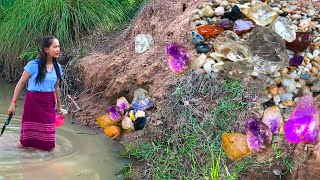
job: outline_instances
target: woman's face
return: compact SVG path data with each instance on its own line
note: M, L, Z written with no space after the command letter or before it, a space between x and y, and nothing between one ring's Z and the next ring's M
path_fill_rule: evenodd
M50 56L56 58L58 58L60 54L60 48L59 41L56 39L55 38L52 42L51 46L49 48L45 48L46 53Z

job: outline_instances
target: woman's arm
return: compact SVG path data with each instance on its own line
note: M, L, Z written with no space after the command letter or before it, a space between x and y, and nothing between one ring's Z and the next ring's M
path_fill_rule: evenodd
M59 86L59 79L58 79L56 84L55 85L55 90L56 100L57 104L56 102L56 107L58 112L61 113L62 108L61 107L61 97L60 99L61 95L61 94Z
M11 104L8 110L8 114L13 113L11 114L15 114L15 110L16 102L22 90L25 86L27 82L31 75L30 73L25 70L24 70L22 75L15 88Z

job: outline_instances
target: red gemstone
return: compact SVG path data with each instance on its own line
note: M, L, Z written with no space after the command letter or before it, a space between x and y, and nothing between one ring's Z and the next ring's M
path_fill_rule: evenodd
M198 26L197 30L199 33L200 34L203 36L208 37L213 37L218 34L224 31L225 30L221 27L214 25L204 25L199 27Z
M311 43L313 39L313 33L311 32L296 32L296 38L293 42L289 43L287 41L286 46L287 48L296 52L302 52L308 48L308 47Z
M243 35L242 34L250 32L255 26L251 21L240 20L236 20L235 23L234 28L234 32L239 35Z

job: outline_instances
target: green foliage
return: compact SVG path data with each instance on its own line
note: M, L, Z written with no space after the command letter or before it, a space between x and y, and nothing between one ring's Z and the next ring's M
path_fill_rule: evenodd
M146 1L147 3L147 0L123 0L121 3L123 7L127 10L127 14L129 18L133 18L141 7L145 4Z
M4 9L4 14L2 22L0 24L0 41L4 43L0 43L0 52L4 54L10 53L9 57L14 58L12 55L16 55L33 47L36 47L35 41L46 35L55 35L60 41L63 46L67 47L73 44L74 40L82 34L88 32L94 28L103 25L107 28L112 27L115 22L123 20L125 15L125 11L116 0L59 0L55 1L47 0L33 0L31 1L18 0L11 6Z
M132 164L127 164L129 165L124 165L121 170L121 174L125 176L122 178L127 179L129 179L127 180L132 179L133 179L134 174L134 170Z

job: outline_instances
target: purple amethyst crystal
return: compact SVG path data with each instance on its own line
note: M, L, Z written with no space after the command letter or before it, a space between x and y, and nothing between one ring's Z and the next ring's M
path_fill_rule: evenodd
M289 143L296 144L300 142L314 144L318 143L319 124L319 116L317 107L314 102L312 96L303 96L294 110L292 114L284 126L284 130L286 138Z
M296 55L294 56L290 59L289 66L300 66L302 63L304 59L304 57L299 55Z
M168 63L169 63L169 66L172 71L177 74L181 74L187 70L191 64L191 62L188 51L187 49L175 43L172 43L168 45L166 50Z
M112 120L117 121L121 120L124 114L124 111L121 107L117 106L110 106L108 110L110 117Z
M272 134L268 126L261 122L253 118L249 118L246 124L246 131L247 141L249 148L252 152L257 152L265 150L271 143L272 139Z
M226 30L231 30L233 27L233 21L232 21L228 19L222 19L219 23L218 25Z

